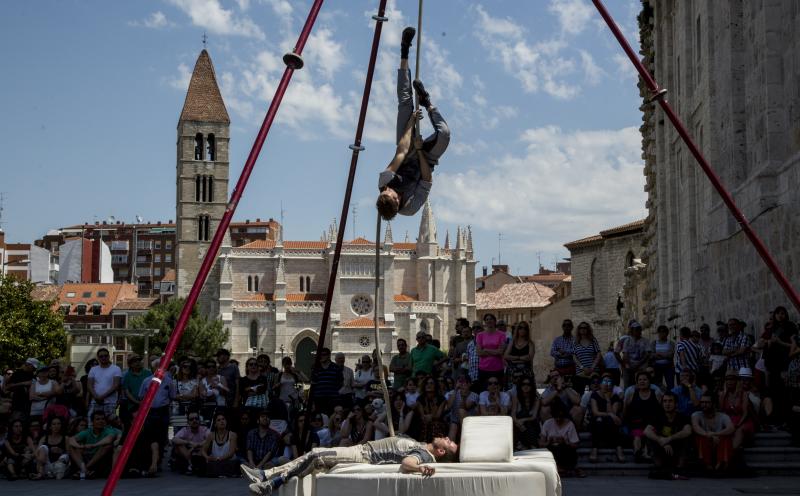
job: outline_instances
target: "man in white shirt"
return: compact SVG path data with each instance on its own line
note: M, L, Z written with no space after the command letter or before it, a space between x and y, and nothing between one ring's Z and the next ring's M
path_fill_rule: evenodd
M102 409L107 416L114 414L118 403L118 391L120 386L122 375L122 371L118 366L111 363L110 353L108 349L104 348L100 348L97 353L97 358L100 364L95 366L89 371L87 384L88 388L88 392L91 399L89 410L89 419L96 409Z
M509 415L511 407L511 397L508 393L501 391L498 378L490 378L487 382L488 390L481 393L479 397L479 403L480 415L484 416L491 415Z

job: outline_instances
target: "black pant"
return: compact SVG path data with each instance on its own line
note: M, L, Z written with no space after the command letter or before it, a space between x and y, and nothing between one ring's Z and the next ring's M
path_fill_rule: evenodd
M554 457L559 470L574 470L577 465L578 454L577 453L577 449L566 444L559 444L557 445L552 445L548 446L548 450L550 450Z
M591 434L592 448L615 448L622 445L622 439L620 431L620 427L615 424L610 417L602 417L592 418L589 427Z

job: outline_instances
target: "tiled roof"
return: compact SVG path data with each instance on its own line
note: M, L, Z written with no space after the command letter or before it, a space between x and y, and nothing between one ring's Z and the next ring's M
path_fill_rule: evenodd
M246 244L239 247L236 249L274 249L276 243L274 240L266 239L268 240L260 239Z
M114 305L114 310L147 310L159 302L159 297L152 297L150 298L134 298L121 300Z
M418 300L417 296L413 295L399 294L395 294L394 297L394 301L397 302L411 302L416 301Z
M571 249L588 246L602 241L603 237L599 235L594 235L567 243L563 244L567 249Z
M642 231L646 220L642 219L636 221L615 227L602 231L598 234L566 243L563 245L568 249L572 249L584 247L597 243L608 237L615 235L631 232Z
M292 249L325 249L328 247L328 243L324 241L284 241L283 245L285 249L291 250ZM238 249L266 249L270 250L275 248L277 242L273 240L267 240L261 239L248 243L237 248Z
M496 291L490 292L482 291L476 293L476 308L479 310L491 310L521 308L531 308L544 307L550 304L550 299L555 293L553 290L543 285L533 282L525 282L527 283L508 284L504 285Z
M565 281L570 279L570 276L566 274L536 274L532 275L519 276L523 282L532 282L545 283L560 282Z
M359 237L351 241L345 243L345 244L356 245L374 245L374 243L373 242L362 237Z
M415 243L410 243L402 242L400 243L394 243L393 245L393 249L396 250L416 250L417 244Z
M58 285L47 284L45 285L39 285L34 288L31 293L31 299L38 301L51 301L55 300L58 296L62 287Z
M349 321L343 322L336 327L362 328L369 328L374 329L374 321L367 317L360 317ZM379 322L379 327L387 327L384 322L382 318Z
M217 122L229 124L230 120L218 86L213 65L207 51L203 49L198 58L189 84L184 105L179 120L186 121Z
M90 309L93 304L98 303L102 304L101 315L109 315L111 311L119 300L136 298L137 294L136 285L125 283L67 283L62 286L55 307L56 309L61 305L69 305L72 307L78 304L86 304ZM105 293L101 297L100 293Z

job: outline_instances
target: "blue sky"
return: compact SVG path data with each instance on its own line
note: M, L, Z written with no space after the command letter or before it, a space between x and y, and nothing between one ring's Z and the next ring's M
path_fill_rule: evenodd
M204 30L231 119L231 174L237 178L284 67L279 57L294 45L311 0L174 0L127 2L56 0L6 3L0 22L0 44L4 67L0 85L2 153L0 192L6 193L2 224L9 242L29 242L57 227L113 217L130 222L138 215L152 221L174 219L176 127L191 70L201 49ZM425 7L421 77L452 129L452 144L437 169L431 196L441 244L448 229L452 239L458 226L471 225L479 265L489 265L498 258L498 233L502 233L501 257L515 273L535 273L539 253L544 266L568 254L562 244L646 216L639 137L640 101L633 70L588 0L452 0L428 1ZM327 0L305 52L306 68L296 73L236 214L236 219L278 217L283 203L286 239L317 239L340 210L371 40L377 0ZM394 82L402 27L416 23L417 1L397 0L390 3L377 69L353 198L358 210L355 222L349 221L346 234L373 237L377 174L392 156L395 112ZM608 0L607 4L631 42L636 43L639 0ZM419 217L393 222L394 240L416 239Z

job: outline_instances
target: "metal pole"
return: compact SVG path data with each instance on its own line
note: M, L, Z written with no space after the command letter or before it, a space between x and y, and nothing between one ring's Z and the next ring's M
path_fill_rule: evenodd
M722 184L720 179L703 155L680 119L675 113L666 99L666 89L661 88L639 59L616 24L613 18L600 0L592 0L595 6L650 91L652 95L651 101L656 99L663 110L711 183L758 253L797 310L800 311L800 297L769 251L736 204L733 198Z
M387 0L380 0L378 14L373 17L376 23L359 116L355 137L354 144L349 146L352 151L351 160L341 213L340 221L327 289L315 359L312 374L319 368L319 358L324 344L330 317L332 301L346 226L352 192L358 160L359 152L365 149L361 144L361 140L366 116L382 28L382 23L389 20L384 16ZM313 404L313 381L309 393L309 402Z
M374 301L374 333L376 352L376 359L378 363L379 375L379 379L384 397L386 412L386 420L388 425L390 437L394 437L395 433L393 425L391 409L392 406L383 370L382 354L379 331L379 311L380 307L379 303L380 275L380 265L381 245L379 241L381 233L381 215L377 214L377 221L375 243L375 278Z
M270 129L283 97L295 69L302 67L301 54L324 0L316 0L312 6L293 52L284 56L284 61L287 65L238 181L198 273L176 324L158 368L154 373L153 379L140 405L119 457L115 464L102 492L102 496L111 496L131 453L153 400L168 368L204 283L215 261L223 239L228 230L233 215L242 195Z

